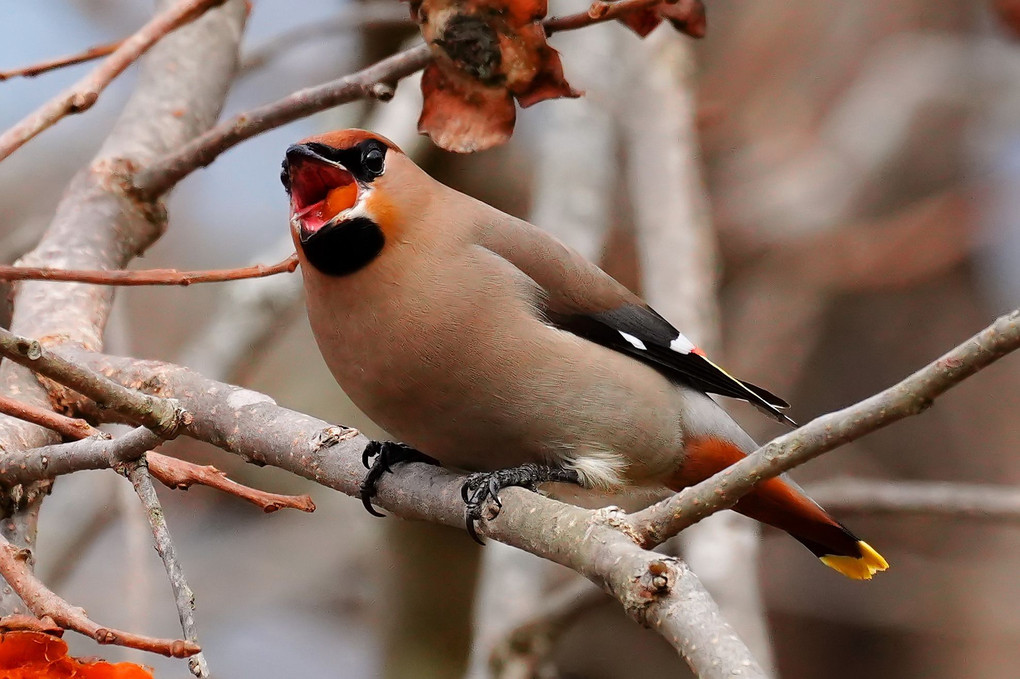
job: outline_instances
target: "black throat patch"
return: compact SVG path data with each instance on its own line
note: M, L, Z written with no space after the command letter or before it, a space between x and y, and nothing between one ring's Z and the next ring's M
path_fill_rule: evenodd
M365 217L358 217L335 225L325 227L311 235L307 240L301 240L300 245L308 262L323 274L334 276L343 276L351 274L365 267L379 254L385 243L384 234L375 222Z

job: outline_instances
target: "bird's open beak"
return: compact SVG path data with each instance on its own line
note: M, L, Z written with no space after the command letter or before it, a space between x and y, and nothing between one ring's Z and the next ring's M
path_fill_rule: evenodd
M356 205L359 193L359 186L353 175L340 164L322 157L306 145L298 144L290 146L286 153L287 161L285 171L288 175L291 204L291 221L299 227L299 235L303 243L320 231L344 220L343 214Z

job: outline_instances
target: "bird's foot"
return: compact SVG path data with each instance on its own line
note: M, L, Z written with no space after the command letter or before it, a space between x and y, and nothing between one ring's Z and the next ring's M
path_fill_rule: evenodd
M482 509L486 501L491 499L497 510L503 506L498 495L503 488L515 486L537 491L538 484L549 482L580 483L580 478L575 470L529 463L520 466L488 472L482 472L470 474L460 490L466 506L465 517L467 530L472 539L480 544L484 544L475 530L475 522L483 520Z
M365 508L370 514L381 517L385 516L374 509L371 500L376 492L376 486L383 473L392 472L392 465L404 462L422 462L433 465L439 465L438 461L403 443L384 441L371 441L365 448L362 455L362 462L369 470L361 484L359 494Z

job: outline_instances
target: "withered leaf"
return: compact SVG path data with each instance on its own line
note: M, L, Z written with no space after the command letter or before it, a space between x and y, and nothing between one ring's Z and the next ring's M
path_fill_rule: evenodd
M438 146L451 151L470 152L487 149L506 142L512 134L516 117L515 98L523 108L550 98L580 96L566 83L558 53L548 45L541 23L547 9L545 0L414 0L411 6L412 16L420 25L422 34L434 53L434 61L425 70L422 80L424 103L418 130L429 135Z
M665 19L677 30L695 38L703 38L706 32L707 26L706 10L702 0L679 0L672 3L666 2L650 7L629 12L618 19L641 37L645 37Z

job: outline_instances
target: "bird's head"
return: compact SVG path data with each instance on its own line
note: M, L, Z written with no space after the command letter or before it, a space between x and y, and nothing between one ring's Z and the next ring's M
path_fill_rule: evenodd
M382 137L363 130L343 130L310 137L287 148L280 178L290 198L290 222L295 240L308 262L321 272L331 275L345 275L359 270L376 258L399 225L401 211L393 199L405 164L415 166L393 143Z

